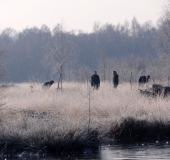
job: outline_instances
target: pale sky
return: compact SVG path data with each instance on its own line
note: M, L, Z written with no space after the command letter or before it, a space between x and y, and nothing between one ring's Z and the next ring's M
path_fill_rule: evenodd
M135 16L139 23L143 23L150 20L155 24L157 20L160 16L162 12L164 6L167 4L168 0L0 0L0 30L3 30L5 28L10 27L19 31L23 29L28 28L35 26L40 28L42 24L46 24L48 26L52 29L59 23L63 21L65 26L67 30L81 30L87 32L93 32L93 27L95 22L100 22L102 25L107 23L115 25L119 23L123 24L126 20L130 22L133 18Z

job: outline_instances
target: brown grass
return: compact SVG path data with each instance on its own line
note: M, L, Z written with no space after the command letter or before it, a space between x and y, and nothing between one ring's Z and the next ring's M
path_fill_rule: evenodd
M167 139L170 131L169 123L170 119L169 113L170 109L170 104L169 97L163 99L160 97L154 98L142 96L141 95L138 90L138 85L134 83L132 91L129 83L120 84L117 89L113 88L112 84L108 83L102 83L99 90L94 90L85 84L81 83L64 83L64 90L56 90L57 86L53 85L50 89L42 91L41 84L34 84L24 83L22 84L13 84L16 86L2 89L2 96L1 103L6 104L1 107L0 126L0 139L1 143L0 147L3 154L10 153L21 153L26 150L30 153L38 153L44 154L47 152L52 153L73 152L82 151L86 148L96 149L102 139L107 138L112 138L116 140L128 140L149 139ZM89 118L89 90L90 92L90 108L91 106L90 128L88 128ZM33 90L32 92L29 85L33 86Z

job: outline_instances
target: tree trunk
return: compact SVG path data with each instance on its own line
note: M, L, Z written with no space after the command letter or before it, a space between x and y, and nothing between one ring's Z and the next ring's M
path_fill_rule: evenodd
M57 89L59 89L60 88L59 84L60 86L60 79L61 75L59 76L58 85Z
M61 80L61 91L62 89L62 65L61 68L61 74L60 72Z

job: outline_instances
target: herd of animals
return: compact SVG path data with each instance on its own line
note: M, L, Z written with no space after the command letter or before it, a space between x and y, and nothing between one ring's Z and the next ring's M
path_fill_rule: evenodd
M160 96L164 98L165 97L170 96L170 87L168 86L163 86L159 84L154 84L153 83L152 88L144 89L146 90L139 89L140 93L144 95L149 96L155 97ZM147 83L150 77L149 75L147 76L141 76L139 79L139 85L141 86L146 83Z
M159 84L154 84L153 83L152 88L144 89L145 90L139 89L140 93L146 96L159 97L157 96L161 97L166 98L164 97L170 96L170 87L168 86L163 86Z
M154 84L153 83L152 88L144 89L139 89L140 93L144 95L149 96L155 97L160 96L165 97L170 96L170 86L163 86L159 84ZM146 75L148 76L142 76L140 77L138 83L139 81L139 86L143 86L144 84L148 83L150 76L151 75ZM51 87L51 86L54 82L52 79L51 81L45 82L42 86L43 89L47 89Z

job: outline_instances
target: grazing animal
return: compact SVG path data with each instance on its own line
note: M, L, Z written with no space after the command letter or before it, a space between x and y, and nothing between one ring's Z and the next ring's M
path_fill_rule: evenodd
M51 81L47 82L45 82L42 86L43 89L49 89L54 82L52 79Z
M155 97L157 95L151 90L153 89L146 89L144 90L138 89L142 95L146 96L147 97Z
M152 89L153 87L153 91L155 94L160 96L161 95L164 97L168 96L169 94L170 96L170 87L166 86L166 87L161 86L163 85L157 84L153 84Z
M146 97L150 96L155 97L160 96L164 98L168 96L170 96L170 87L169 86L165 86L165 87L159 84L154 84L153 83L152 88L147 89L143 90L139 89L140 93L143 95L148 96Z
M166 86L168 87L163 87L163 93L164 97L169 96L170 94L170 87Z
M153 84L152 87L153 92L155 95L159 95L160 96L162 92L163 88L163 86L159 84Z
M161 85L157 84L153 84L152 89L153 89L153 93L155 93L155 95L160 95L158 96L162 95L164 97L168 96L169 94L170 96L170 87L169 86L165 86L165 87Z
M142 76L140 77L138 83L139 81L139 85L143 85L143 84L147 83L150 77L150 75L146 76Z

